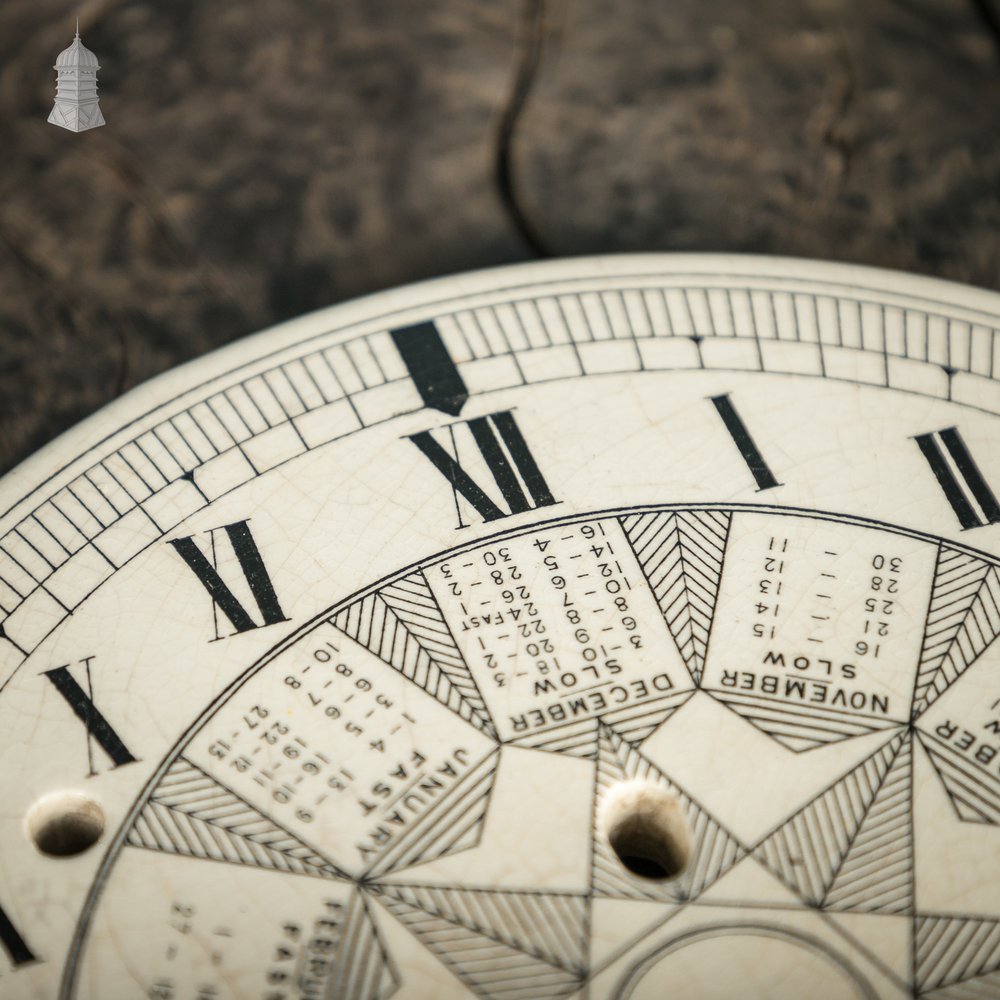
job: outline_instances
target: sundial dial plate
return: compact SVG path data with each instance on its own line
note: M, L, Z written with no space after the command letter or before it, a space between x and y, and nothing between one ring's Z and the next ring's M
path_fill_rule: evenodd
M0 829L0 992L13 998L434 997L801 997L963 997L1000 991L1000 384L1000 299L983 291L867 269L757 258L645 256L555 262L445 279L328 310L246 340L143 386L41 452L4 481L0 541L0 731L4 732Z

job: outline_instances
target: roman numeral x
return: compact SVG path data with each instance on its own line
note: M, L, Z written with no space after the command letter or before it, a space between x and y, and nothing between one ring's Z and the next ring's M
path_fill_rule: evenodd
M133 763L136 759L126 746L118 734L95 704L91 696L78 682L70 672L67 664L44 672L44 674L63 698L86 729L88 742L89 772L91 776L96 774L89 742L92 738L105 752L115 767ZM83 661L86 667L89 687L90 668L88 663L94 657L88 657Z

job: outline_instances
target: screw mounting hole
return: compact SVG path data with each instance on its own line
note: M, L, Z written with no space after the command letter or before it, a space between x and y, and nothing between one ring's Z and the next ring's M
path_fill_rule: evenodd
M27 813L25 824L29 838L42 853L56 857L69 857L83 853L99 840L104 830L105 820L103 811L98 803L82 793L70 791L60 791L45 795L35 802Z
M660 881L675 878L683 872L690 861L691 849L690 837L683 811L677 796L659 786L637 781L622 783L610 792L603 813L603 829L610 845L621 864L633 874L643 878Z

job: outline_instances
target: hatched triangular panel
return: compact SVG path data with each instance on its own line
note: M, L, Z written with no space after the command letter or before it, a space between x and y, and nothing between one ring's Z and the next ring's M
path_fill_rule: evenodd
M920 732L920 739L940 780L949 796L956 813L962 821L994 825L1000 825L1000 783L986 770L967 757L930 734Z
M793 702L729 690L714 689L706 692L712 697L783 746L797 753L806 751L851 738L897 727L899 722L874 716L864 717L810 703L803 705ZM785 678L785 688L798 698L805 698L808 693L807 682L801 678Z
M347 877L333 863L185 758L180 756L168 769L135 819L126 837L125 844L174 854L329 878Z
M1000 970L1000 921L991 920L930 916L919 916L916 921L914 940L917 990L921 995L978 978ZM971 993L970 996L984 995L993 997L998 994L981 994ZM957 998L959 992L948 996Z
M920 1000L996 1000L1000 995L1000 972L995 972L986 975L928 992L919 993Z
M581 987L583 979L583 971L573 971L544 961L534 955L392 896L382 895L379 900L404 926L478 995L489 1000L546 1000L568 996Z
M1000 573L996 567L977 559L941 548L927 623L927 628L916 685L913 712L914 718L924 711L968 669L1000 634Z
M647 738L691 698L695 691L689 690L668 695L654 702L635 706L627 706L602 716L601 721L616 732L632 745L638 745Z
M377 888L389 897L521 951L551 965L557 965L581 977L585 970L587 897L580 895L451 888L440 888L435 886L387 884Z
M912 735L907 733L870 806L824 899L823 906L830 909L871 913L903 914L912 911L914 894L913 871L913 835L911 809L912 767Z
M510 740L511 745L532 749L560 753L587 759L595 759L597 752L598 719L587 718L582 720L561 725L551 729Z
M845 858L904 740L904 734L898 734L817 796L759 844L753 853L758 859L809 902L817 906L825 896L839 867Z
M387 848L369 868L368 874L374 877L423 863L476 846L481 836L498 767L499 750L495 750L474 765L457 781L443 798L431 805L407 831ZM392 829L393 821L391 816L383 819L387 829Z
M495 738L496 732L477 686L456 645L450 630L423 574L418 571L341 610L332 620L335 625L353 639L363 645L464 719Z
M990 568L989 564L971 555L939 545L914 693L913 710L914 716L928 706L925 699L929 686L956 636Z
M348 904L346 914L333 930L333 920L329 932L335 944L332 959L309 966L300 983L305 997L314 995L339 1000L386 1000L399 986L399 978L388 957L368 909L368 904L360 893L355 890ZM311 993L307 987L318 983L317 979L322 983L321 992ZM323 970L321 976L316 973L316 968Z
M538 733L533 733L507 741L512 745L537 750L559 753L592 760L596 759L599 727L603 723L611 728L631 744L638 745L674 714L694 693L694 689L668 694L656 700L622 708L600 716L567 723Z
M593 821L592 888L596 896L665 900L677 903L695 898L746 854L745 849L701 806L638 751L615 732L602 726L599 739ZM665 881L651 880L632 874L617 857L600 827L600 817L608 792L621 781L639 780L660 786L675 794L687 821L691 846L691 856L685 870L675 878Z
M695 682L699 683L703 671L714 609L717 598L731 516L728 512L707 511L664 512L626 516L619 520L654 594L679 651Z

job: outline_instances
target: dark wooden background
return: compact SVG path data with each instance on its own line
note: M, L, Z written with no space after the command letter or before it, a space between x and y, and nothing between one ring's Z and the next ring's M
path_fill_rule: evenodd
M224 3L194 0L89 0L75 8L63 0L4 0L0 10L0 472L118 394L170 366L281 320L351 297L430 276L543 256L625 251L721 250L800 255L890 266L1000 289L1000 0L318 0ZM84 43L98 54L105 128L77 135L45 123L54 91L53 58L71 41L77 11Z

